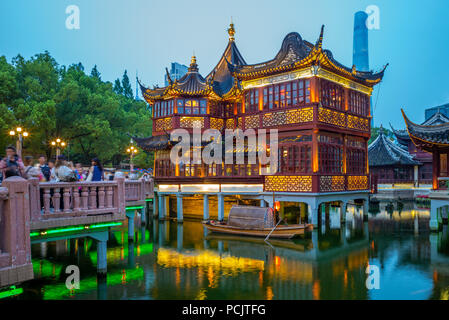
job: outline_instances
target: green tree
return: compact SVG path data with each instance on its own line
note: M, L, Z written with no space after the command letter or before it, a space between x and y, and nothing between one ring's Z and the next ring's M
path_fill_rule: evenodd
M117 78L114 83L114 85L113 89L115 93L119 94L123 94L123 88L122 88L120 80Z
M95 64L91 71L91 76L100 80L101 80L101 75L97 68L97 64L96 66Z
M151 116L145 103L123 95L120 80L116 80L115 87L112 83L102 81L98 69L94 67L89 76L85 73L83 65L79 63L61 67L48 52L35 55L28 60L19 55L9 64L5 57L0 57L0 128L0 147L15 142L8 134L9 130L19 124L30 132L30 137L25 140L23 154L36 156L43 153L50 157L55 151L50 146L50 141L58 136L70 144L63 152L73 160L88 164L91 158L96 156L106 163L118 164L127 158L125 151L129 141L128 133L140 136L149 136L151 132ZM147 161L152 161L150 156Z
M122 80L123 95L127 98L132 99L133 97L132 87L131 86L128 75L127 76L127 71L126 69L123 75Z
M378 136L380 131L380 127L372 127L371 130L371 137L368 142L368 144L372 143ZM395 140L395 137L393 132L389 129L383 128L384 134L385 135L391 140Z

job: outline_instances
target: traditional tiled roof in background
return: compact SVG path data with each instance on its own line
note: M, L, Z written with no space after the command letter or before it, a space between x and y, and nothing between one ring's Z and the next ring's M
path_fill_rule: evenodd
M384 129L381 127L379 132L379 136L368 146L368 150L369 166L375 166L398 165L420 165L421 163L413 158L415 157L407 151L397 145L387 137L384 133Z
M412 139L414 138L420 140L425 143L426 142L433 144L438 144L445 145L449 146L449 122L441 124L433 125L419 125L412 122L407 117L402 109L401 109L408 131Z

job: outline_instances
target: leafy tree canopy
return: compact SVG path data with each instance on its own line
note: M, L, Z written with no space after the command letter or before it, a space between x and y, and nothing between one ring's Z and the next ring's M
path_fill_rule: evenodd
M89 164L91 158L98 157L104 162L116 165L128 159L125 151L130 142L127 133L143 136L151 136L151 115L145 102L134 100L127 72L123 74L122 81L117 79L114 84L102 81L96 64L89 75L85 73L83 64L79 63L61 67L48 52L35 55L28 60L19 55L9 63L4 56L0 57L0 141L1 151L6 145L13 144L15 140L8 135L8 131L19 125L30 131L30 137L25 139L23 155L37 155L46 154L49 158L56 152L50 145L51 140L59 137L70 144L63 151L71 160ZM143 167L152 167L152 155L146 155L138 162Z

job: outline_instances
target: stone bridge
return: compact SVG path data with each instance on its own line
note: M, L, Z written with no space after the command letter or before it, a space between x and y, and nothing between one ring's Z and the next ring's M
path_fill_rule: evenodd
M122 225L125 219L128 218L129 239L134 239L134 216L138 210L141 216L141 221L145 221L147 202L153 200L154 180L126 180L120 177L113 181L87 182L47 182L41 183L35 178L27 180L20 177L11 177L4 180L0 189L0 288L16 284L33 278L33 270L31 260L31 244L42 242L84 237L91 237L97 241L97 251L98 261L97 270L100 275L107 273L106 250L110 227Z

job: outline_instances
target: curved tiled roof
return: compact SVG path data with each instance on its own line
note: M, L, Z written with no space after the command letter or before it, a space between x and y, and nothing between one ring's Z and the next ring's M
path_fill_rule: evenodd
M421 124L422 125L436 125L440 124L447 123L449 122L449 118L440 112L438 111L432 116Z
M425 143L434 144L439 144L449 146L449 122L435 125L419 125L414 123L409 120L402 109L401 109L406 125L408 132L412 139L414 138L420 140Z
M246 65L246 62L237 47L234 39L234 35L235 31L231 23L231 28L227 31L231 30L234 32L230 34L229 41L219 61L213 70L209 74L206 78L208 80L213 78L213 86L214 90L217 94L221 96L225 95L230 92L235 85L235 80L230 71L228 67L228 61L233 65L240 66Z
M298 33L294 32L288 34L284 39L281 48L274 59L264 62L252 65L238 66L230 64L230 68L234 75L242 79L250 79L304 67L311 65L317 65L329 68L343 75L354 79L367 85L374 85L381 81L388 63L379 73L356 71L355 66L349 68L335 60L331 51L327 50L323 50L322 45L324 30L324 24L321 29L320 35L315 45L302 39Z
M164 135L152 136L145 138L140 138L131 136L131 137L136 143L140 148L146 151L165 150L169 149L171 147L170 136L167 134L162 134Z
M167 94L176 94L192 96L198 96L207 95L213 92L212 81L213 83L213 77L207 81L199 72L198 65L197 65L195 56L192 56L191 63L187 73L183 77L178 80L173 81L169 78L170 85L162 88L158 88L150 89L145 87L139 82L141 88L142 94L146 99L151 100L162 98Z
M398 164L405 165L418 165L422 164L419 161L415 160L413 155L412 155L406 150L398 146L385 135L382 126L378 137L368 146L368 150L369 166L375 166L398 165Z

